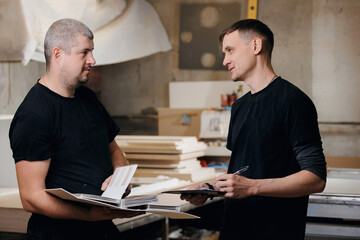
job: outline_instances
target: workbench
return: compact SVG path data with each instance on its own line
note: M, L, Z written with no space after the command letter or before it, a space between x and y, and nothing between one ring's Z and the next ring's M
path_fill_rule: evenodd
M344 170L339 169L337 174L334 174L330 171L328 175L327 184L325 190L321 193L310 195L307 215L309 219L306 226L306 236L325 236L330 237L327 239L337 239L341 238L348 239L360 239L360 174L359 169L342 169Z
M360 175L356 174L350 176L333 176L329 174L326 187L323 193L310 195L308 211L308 216L311 220L307 222L306 229L306 236L331 236L333 240L342 237L349 237L345 239L360 239ZM31 214L22 209L19 193L17 188L1 188L0 193L0 232L26 233L27 222ZM159 220L163 221L163 239L166 239L169 232L169 219L157 214L146 214L127 219L117 219L113 220L116 225L121 232L140 227ZM160 194L159 199L161 203L181 206L181 211L188 211L197 208L197 206L192 205L180 199L178 195L164 194ZM205 203L207 204L222 200L221 198L216 198L209 200ZM338 222L324 221L325 220L339 220ZM318 218L320 221L311 221Z
M31 217L31 213L25 211L22 207L18 188L0 188L0 232L18 233L22 234L26 233L28 219ZM163 239L167 239L169 231L169 219L158 214L146 213L146 214L137 216L132 218L116 219L112 220L118 228L120 232L130 230L156 221L163 220ZM198 207L180 199L179 195L171 194L159 194L158 196L159 204L179 205L183 213ZM215 198L212 200L208 200L205 205L218 201L223 198ZM179 186L179 188L184 188L189 185L184 186Z

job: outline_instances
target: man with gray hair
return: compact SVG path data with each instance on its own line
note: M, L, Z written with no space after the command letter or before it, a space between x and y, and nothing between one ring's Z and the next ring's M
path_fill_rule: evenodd
M52 196L43 190L51 188L63 188L71 192L79 192L99 195L106 189L114 169L120 166L127 165L127 161L114 139L119 130L103 106L92 91L82 85L88 81L90 72L95 62L92 52L94 48L93 35L90 29L82 23L73 19L62 19L53 23L46 34L45 42L46 73L31 89L17 110L11 125L9 135L15 161L20 194L24 209L33 213L29 221L27 233L28 239L119 239L119 232L111 220L115 218L132 217L139 214L99 207L88 207L64 201ZM131 191L129 186L126 195Z

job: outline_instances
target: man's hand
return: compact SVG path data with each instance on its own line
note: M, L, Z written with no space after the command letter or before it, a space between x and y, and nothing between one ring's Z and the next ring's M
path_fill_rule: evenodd
M98 207L94 206L89 209L89 217L86 221L93 221L110 220L118 218L130 218L147 213L145 212L132 211L122 210L116 210L105 207Z
M194 205L200 205L204 204L207 199L210 196L206 194L181 194L180 198L189 202ZM186 189L193 190L194 190L202 188L210 188L205 184L204 183L202 184L194 185Z
M104 191L106 190L111 180L112 176L113 175L110 176L102 183L101 190Z
M236 198L243 198L256 195L260 196L275 197L283 197L290 198L304 196L314 193L323 191L326 182L310 171L302 170L298 172L281 178L256 179L252 179L237 175L231 174L225 174L221 175L216 178L217 181L216 186L220 188L220 191L224 191L228 192L223 197Z
M101 190L104 191L106 190L111 180L112 176L112 175L108 177L103 183L101 187ZM130 194L131 192L131 184L129 184L125 192L122 197L123 198L124 198Z
M227 193L223 196L225 197L232 198L243 198L255 195L255 181L252 179L247 178L242 176L231 174L224 174L219 176L215 179L217 180L216 185L215 183L217 189L218 187L220 191L223 191Z

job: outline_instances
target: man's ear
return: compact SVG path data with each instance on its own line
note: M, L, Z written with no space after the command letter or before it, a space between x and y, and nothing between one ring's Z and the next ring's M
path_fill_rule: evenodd
M64 52L61 48L57 47L54 47L52 51L52 55L56 63L60 63L63 56Z
M257 37L253 39L253 50L255 55L257 55L261 52L262 48L262 39Z

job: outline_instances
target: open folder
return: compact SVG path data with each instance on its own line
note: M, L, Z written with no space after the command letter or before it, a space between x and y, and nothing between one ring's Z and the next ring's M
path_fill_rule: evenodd
M114 209L132 211L143 211L162 215L170 218L179 219L188 219L199 218L197 216L182 212L180 212L180 206L167 205L157 204L157 195L149 195L134 197L130 197L122 199L122 197L137 167L136 163L135 165L124 166L116 169L113 175L108 187L101 196L97 195L80 193L71 193L62 188L50 189L46 189L45 191L61 199L79 202L90 205L107 207Z

